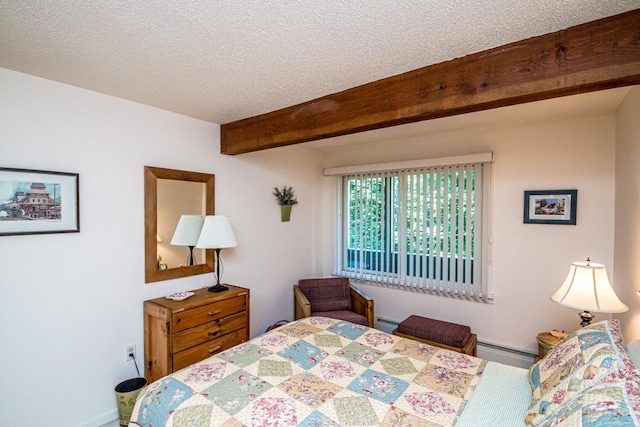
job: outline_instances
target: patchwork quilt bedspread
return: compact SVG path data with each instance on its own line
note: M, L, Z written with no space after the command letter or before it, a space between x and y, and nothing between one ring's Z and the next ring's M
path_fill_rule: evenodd
M327 318L311 317L290 323L170 375L151 384L140 393L129 424L148 427L173 426L434 426L453 426L473 393L487 362L474 357L438 348L362 326Z

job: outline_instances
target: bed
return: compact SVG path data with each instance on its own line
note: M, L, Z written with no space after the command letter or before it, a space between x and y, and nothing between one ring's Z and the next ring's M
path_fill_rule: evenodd
M625 350L617 320L596 323L572 333L529 370L512 367L439 348L363 326L323 317L310 317L286 324L248 341L174 373L149 385L139 394L129 425L149 427L170 426L460 426L516 427L529 425L545 427L604 426L637 426L640 408L640 375Z

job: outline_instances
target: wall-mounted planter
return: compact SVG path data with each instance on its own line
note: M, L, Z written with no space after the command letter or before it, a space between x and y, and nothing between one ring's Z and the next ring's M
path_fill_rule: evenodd
M282 186L284 187L281 191L278 187L274 187L272 193L275 197L278 203L281 207L281 222L288 222L290 218L292 206L299 202L295 196L293 187Z
M281 205L281 220L282 222L286 222L290 221L291 212L293 205Z

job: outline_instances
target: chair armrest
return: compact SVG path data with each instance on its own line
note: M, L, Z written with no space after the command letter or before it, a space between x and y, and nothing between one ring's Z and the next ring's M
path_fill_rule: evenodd
M294 320L297 320L301 318L311 317L311 308L310 303L308 299L300 289L298 285L294 285Z
M359 289L352 285L350 285L350 291L352 302L352 311L367 317L369 327L374 327L374 300Z

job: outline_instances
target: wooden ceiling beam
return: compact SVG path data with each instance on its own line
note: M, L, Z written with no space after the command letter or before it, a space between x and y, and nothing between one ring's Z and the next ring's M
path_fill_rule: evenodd
M564 96L636 84L640 84L640 8L629 12L544 35L535 37L387 78L273 112L221 125L221 153L226 154L239 154L403 124Z

